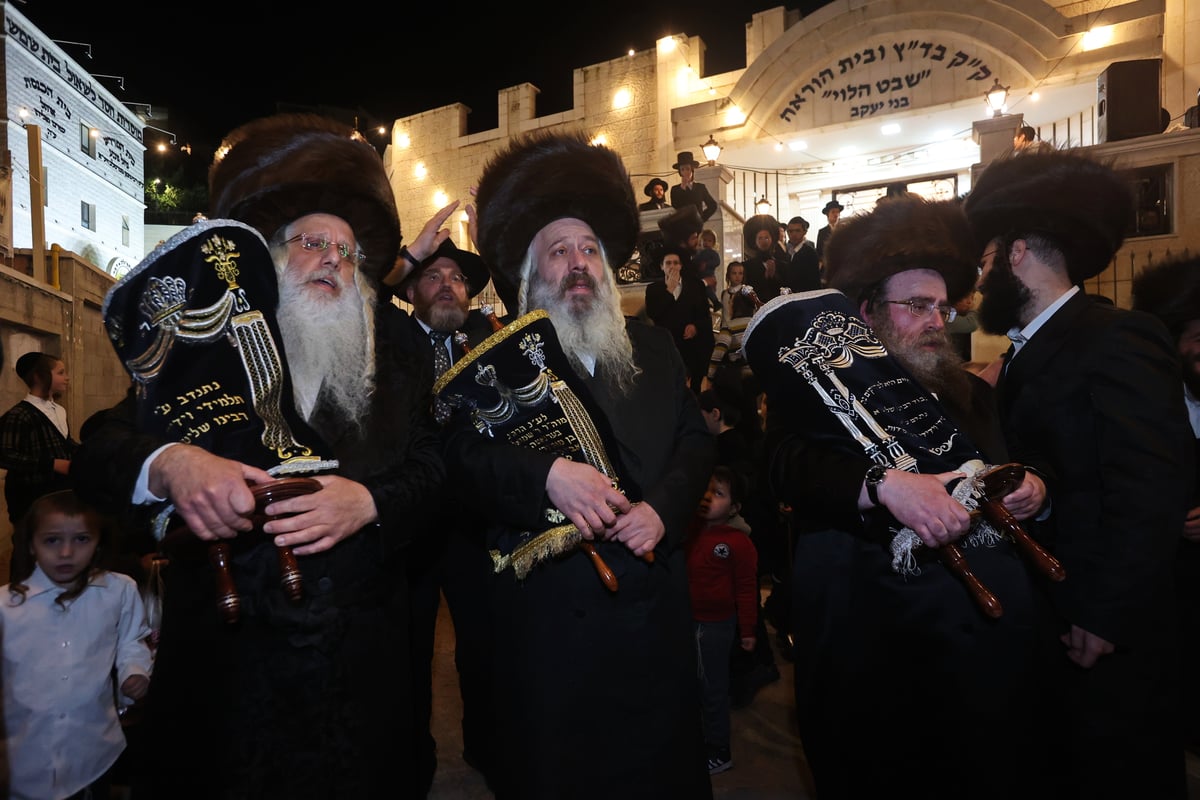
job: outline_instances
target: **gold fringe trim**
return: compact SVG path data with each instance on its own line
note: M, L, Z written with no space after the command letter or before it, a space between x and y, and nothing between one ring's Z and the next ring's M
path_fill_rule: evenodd
M576 547L582 538L577 528L571 523L549 529L523 543L506 556L495 550L490 551L495 573L499 573L511 566L518 581L524 579L535 565L551 557L560 555Z

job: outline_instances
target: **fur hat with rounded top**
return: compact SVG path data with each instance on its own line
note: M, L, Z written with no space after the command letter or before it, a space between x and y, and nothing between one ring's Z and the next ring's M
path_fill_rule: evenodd
M1064 255L1070 280L1077 284L1102 272L1120 247L1134 212L1132 194L1128 185L1109 165L1080 151L1054 150L1003 158L992 162L982 173L963 203L981 251L983 244L998 236L1011 240L1025 235L1040 234L1055 242Z
M344 219L352 229L358 246L366 256L361 272L378 282L393 269L399 249L401 230L394 195L378 152L354 129L324 117L306 113L284 113L254 120L228 133L217 150L208 174L211 217L236 219L257 229L269 241L282 226L311 213L327 213Z
M826 286L840 291L856 304L861 302L883 281L898 273L916 269L926 269L938 272L945 280L949 303L957 302L973 290L978 274L979 253L959 200L931 201L914 194L879 202L871 212L847 217L839 222L837 233L829 238L824 251L824 281Z
M588 224L599 238L612 268L623 267L634 250L639 232L639 217L631 180L621 157L609 147L592 144L585 132L540 130L515 138L487 162L476 191L477 247L492 275L493 282L507 309L516 312L521 267L533 238L549 223L564 218L577 218Z
M702 231L704 223L697 206L690 204L676 210L671 214L659 220L658 225L664 236L665 240L672 244L684 243L693 234L699 235Z
M773 243L779 243L781 236L780 224L777 219L768 214L756 214L746 219L743 226L744 249L749 253L758 251L756 240L757 235L760 231L767 230L771 235Z
M1169 259L1145 268L1132 279L1132 307L1158 317L1164 324L1172 336L1177 339L1189 321L1200 320L1200 257Z

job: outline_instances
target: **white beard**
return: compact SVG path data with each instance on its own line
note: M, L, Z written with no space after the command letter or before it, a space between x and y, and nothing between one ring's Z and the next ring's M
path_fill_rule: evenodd
M594 358L596 366L614 378L620 391L627 392L632 388L634 378L640 371L634 362L632 345L627 332L612 270L605 269L605 279L596 283L594 297L586 301L567 297L563 285L551 286L542 281L532 262L529 258L524 266L521 299L521 313L538 308L546 310L554 326L561 345L576 372L585 377L589 375L584 357Z
M318 399L323 398L337 409L345 420L361 426L367 414L374 385L373 290L360 281L358 286L344 286L336 299L307 289L285 271L280 277L277 319L285 345L286 357L294 392L296 409L306 421L311 421Z

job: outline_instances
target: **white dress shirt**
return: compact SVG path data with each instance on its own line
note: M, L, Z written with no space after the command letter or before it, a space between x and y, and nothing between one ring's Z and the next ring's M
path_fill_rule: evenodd
M62 591L38 566L26 583L29 587L24 603L15 604L7 585L0 589L0 633L3 655L3 705L11 800L58 800L82 790L109 769L126 746L114 696L112 669L116 666L118 688L129 675L150 675L152 659L146 638L150 634L139 589L132 577L108 571L95 576L82 594L61 608L54 600Z
M1013 358L1017 355L1030 338L1052 317L1055 312L1080 290L1077 285L1071 287L1022 329L1012 328L1007 333L1008 338L1013 342L1014 347Z
M1189 387L1185 384L1184 388L1185 396L1185 401L1192 429L1196 438L1200 440L1200 399L1195 396Z
M69 428L67 422L65 409L50 398L44 399L29 393L24 400L37 408L50 420L65 438L69 438Z

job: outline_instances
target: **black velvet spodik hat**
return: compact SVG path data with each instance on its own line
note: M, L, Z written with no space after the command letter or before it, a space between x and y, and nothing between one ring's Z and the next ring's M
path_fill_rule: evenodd
M228 133L217 150L209 170L210 217L237 219L257 229L268 241L283 226L306 214L327 213L343 218L352 227L359 247L367 256L361 271L377 283L394 268L402 233L394 196L378 152L358 131L320 115L305 113L284 113L254 120Z
M978 250L995 237L1018 238L1022 235L1039 234L1055 242L1064 254L1070 280L1079 283L1100 274L1108 265L1122 243L1134 212L1133 197L1129 186L1108 163L1078 150L1052 150L1007 157L994 161L984 170L966 197L964 207L975 234Z
M929 201L915 194L879 201L871 212L847 217L839 222L836 234L830 237L824 252L825 268L824 277L825 285L840 291L857 305L881 282L898 273L915 269L926 269L938 272L945 279L948 299L952 302L960 300L973 290L977 276L979 254L966 216L959 200Z
M616 270L625 264L634 250L639 232L639 216L630 177L620 155L606 146L592 144L588 135L581 130L559 131L538 130L513 139L487 162L476 191L478 251L491 272L495 288L508 309L517 310L520 270L534 236L548 224L558 219L577 218L588 224L600 240L611 266Z

